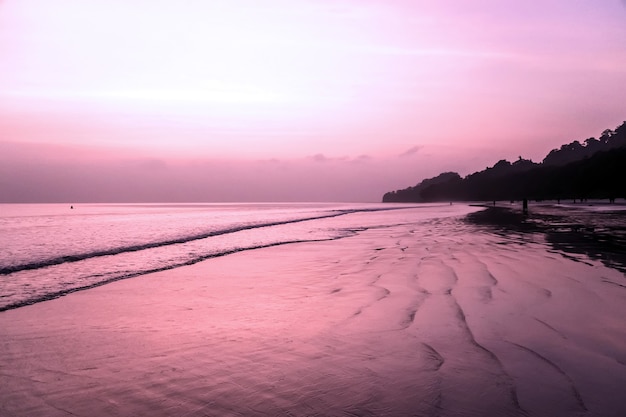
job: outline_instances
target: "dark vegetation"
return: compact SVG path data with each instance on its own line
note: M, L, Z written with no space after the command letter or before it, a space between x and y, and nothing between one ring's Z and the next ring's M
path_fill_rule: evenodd
M605 199L626 198L626 121L614 130L606 129L598 139L590 138L581 143L577 140L553 150L539 164L522 158L512 163L505 160L498 161L494 166L462 178L459 174L452 172L443 173L434 178L424 180L416 186L386 193L383 198L383 202L477 201L513 200L529 199L534 200L559 199Z

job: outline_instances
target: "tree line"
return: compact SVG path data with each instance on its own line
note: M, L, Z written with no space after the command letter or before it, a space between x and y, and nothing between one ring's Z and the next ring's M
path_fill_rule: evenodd
M614 130L606 129L598 139L591 137L582 143L577 140L553 150L539 164L521 157L512 163L506 160L500 160L493 166L462 178L457 172L445 172L436 177L424 180L415 186L386 193L383 197L383 202L415 202L516 200L527 199L531 200L566 199L605 199L626 198L626 120Z

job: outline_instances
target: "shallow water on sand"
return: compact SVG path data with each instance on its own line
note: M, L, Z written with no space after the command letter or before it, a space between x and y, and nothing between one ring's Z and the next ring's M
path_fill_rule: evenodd
M128 416L132 415L239 416L601 416L616 417L626 415L626 401L621 393L626 383L626 288L623 274L589 258L573 258L555 250L541 233L504 233L463 221L458 216L425 217L416 210L350 214L356 223L370 225L341 240L292 244L233 254L186 267L122 281L56 300L0 313L0 410L9 415ZM324 220L327 227L337 227L346 220L342 216Z
M398 210L406 210L407 205L358 204L269 203L261 204L102 204L68 206L57 204L0 204L0 234L4 243L0 247L0 311L30 304L117 280L191 264L213 257L240 251L288 243L337 239L351 235L357 230L395 219L383 214ZM474 210L462 205L424 204L410 216L425 218L459 215ZM341 217L341 222L333 222L334 217Z
M626 274L626 206L613 204L550 204L540 203L531 205L528 215L523 215L520 207L515 205L506 205L495 207L490 207L483 211L474 213L466 218L469 223L479 226L486 226L488 230L510 239L515 236L528 238L535 235L547 242L553 250L566 256L583 261L587 259L599 260L609 267L615 268Z

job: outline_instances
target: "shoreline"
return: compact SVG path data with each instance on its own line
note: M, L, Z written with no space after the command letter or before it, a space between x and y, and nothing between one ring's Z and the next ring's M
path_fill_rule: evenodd
M183 263L135 273L102 281L96 283L48 294L46 296L12 304L4 305L0 306L0 313L53 300L78 292L90 290L98 287L111 284L120 281L177 269L194 265L212 259L247 251L251 251L279 246L296 244L301 243L307 243L338 240L345 237L336 237L332 238L307 241L292 241L268 244L249 248L245 248L222 252L217 254L207 256Z
M339 240L293 244L236 253L187 266L120 281L48 301L0 313L0 412L3 416L260 415L432 415L587 415L618 416L626 413L626 402L619 393L626 381L626 329L622 320L626 311L626 288L617 287L624 279L623 274L593 261L584 263L553 253L542 239L506 238L454 219L437 219L420 223L369 229Z
M485 210L470 214L465 218L469 223L489 229L503 236L515 233L526 235L538 234L544 236L547 242L555 251L576 257L585 256L591 259L600 261L610 268L615 268L626 275L626 216L626 211L623 207L614 209L610 206L604 204L595 207L602 207L603 211L586 210L577 206L549 204L536 204L530 206L528 214L524 214L519 206L495 206L484 205Z
M246 205L233 206L226 210L211 203L199 211L170 211L171 207L146 212L143 206L134 205L124 211L93 209L84 217L60 216L50 224L41 220L57 211L53 209L32 210L39 215L22 218L18 209L7 217L17 216L17 224L27 225L32 221L32 227L26 227L23 234L18 228L8 228L7 239L13 244L0 254L0 274L3 278L0 293L0 311L32 304L119 280L192 264L239 251L292 243L340 238L361 229L361 225L350 223L355 219L363 219L365 213L371 213L373 218L386 218L381 212L393 214L393 210L403 209L410 218L420 217L413 209L417 209L426 216L434 214L432 206L406 207L359 204L350 207L336 204L321 209L319 205L297 204L277 210L274 203L268 210ZM209 214L214 217L215 224L208 217L206 224L198 224L200 218ZM456 206L456 212L473 211L467 206ZM132 231L123 229L133 218ZM40 230L48 232L38 236ZM115 226L108 230L110 222ZM236 216L233 210L240 211Z

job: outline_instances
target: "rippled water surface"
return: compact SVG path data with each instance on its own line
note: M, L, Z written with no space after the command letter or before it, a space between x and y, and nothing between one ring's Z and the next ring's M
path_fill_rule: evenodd
M0 249L0 310L16 307L51 298L73 291L120 279L194 263L204 259L238 251L295 242L335 239L351 235L356 230L386 221L383 213L408 208L402 205L360 204L101 204L68 206L57 204L0 204L0 234L3 243ZM420 205L420 215L428 217L462 213L468 207L431 205Z

